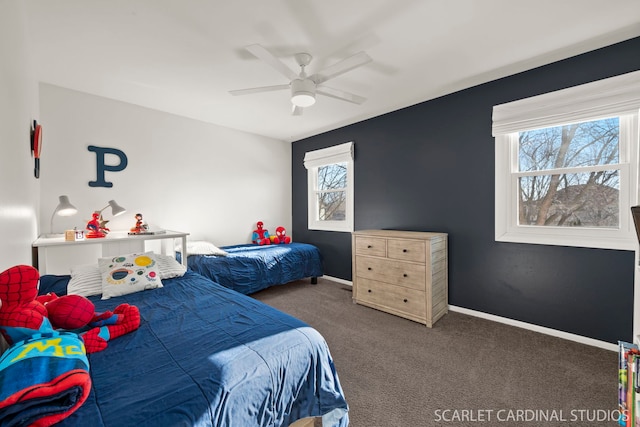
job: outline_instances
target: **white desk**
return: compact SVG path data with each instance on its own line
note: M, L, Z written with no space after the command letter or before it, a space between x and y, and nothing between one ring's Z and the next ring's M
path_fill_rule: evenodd
M181 245L184 250L187 246L187 237L189 233L167 230L163 233L144 235L130 235L126 232L110 232L105 238L94 238L75 241L65 241L64 236L56 237L46 237L42 236L35 240L32 245L33 266L37 268L41 274L69 274L69 267L80 264L96 263L98 257L105 257L138 252L147 250L145 243L154 240L160 240L162 253L174 255L174 239L181 239ZM182 264L186 266L187 256L182 256Z

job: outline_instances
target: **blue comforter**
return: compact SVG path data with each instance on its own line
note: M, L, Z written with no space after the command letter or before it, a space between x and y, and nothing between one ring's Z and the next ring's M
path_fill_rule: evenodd
M323 426L348 426L348 410L330 352L322 336L303 322L253 299L216 284L196 273L188 271L184 277L162 281L165 287L104 300L91 297L98 312L112 309L124 302L138 306L142 320L139 329L109 342L107 350L89 355L90 370L93 383L91 393L84 405L62 422L60 426L240 426L272 427L285 426L303 417L323 416Z
M322 259L318 248L309 244L295 242L290 244L266 245L247 244L221 247L230 255L225 257L208 255L188 255L188 268L199 273L224 286L247 295L274 285L279 285L309 277L318 277L323 275Z

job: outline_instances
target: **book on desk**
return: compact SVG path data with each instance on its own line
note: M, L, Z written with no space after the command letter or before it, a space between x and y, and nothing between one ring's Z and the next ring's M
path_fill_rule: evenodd
M128 235L132 236L141 235L149 235L166 234L166 230L144 230L146 231L134 232L128 232Z

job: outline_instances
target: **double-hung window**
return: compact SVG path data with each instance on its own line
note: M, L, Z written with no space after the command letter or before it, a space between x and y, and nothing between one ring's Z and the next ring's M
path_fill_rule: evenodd
M638 203L638 117L640 106L640 71L496 106L493 110L493 133L496 145L495 195L496 199L495 236L496 241L634 250L638 244L629 208Z
M308 228L314 230L337 231L349 232L353 231L353 142L346 143L305 153L304 164L308 172Z

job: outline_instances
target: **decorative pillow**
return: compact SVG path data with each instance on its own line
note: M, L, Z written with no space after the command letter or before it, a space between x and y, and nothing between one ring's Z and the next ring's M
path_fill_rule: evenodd
M155 257L160 274L160 278L161 280L173 278L180 277L184 275L186 271L186 267L180 263L174 258L170 256L162 254L155 254L154 252L153 256Z
M110 258L100 258L98 261L100 272L102 276L102 299L104 300L112 297L124 295L149 289L153 289L162 287L160 275L154 254L150 253L135 254L121 255Z
M97 264L84 264L71 267L70 272L71 277L67 287L67 295L79 295L87 297L94 295L98 295L102 294L102 276Z
M187 255L209 255L222 256L226 256L229 254L227 252L219 248L212 243L207 241L187 241ZM175 249L178 252L182 252L182 247L179 243Z

